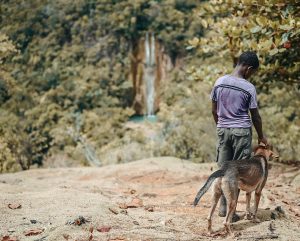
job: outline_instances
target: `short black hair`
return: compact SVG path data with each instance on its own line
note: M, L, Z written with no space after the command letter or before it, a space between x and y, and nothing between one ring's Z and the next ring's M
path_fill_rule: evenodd
M244 52L239 56L238 63L236 64L241 65L239 64L251 66L255 69L258 69L259 65L259 61L257 56L255 52L251 51L248 51Z

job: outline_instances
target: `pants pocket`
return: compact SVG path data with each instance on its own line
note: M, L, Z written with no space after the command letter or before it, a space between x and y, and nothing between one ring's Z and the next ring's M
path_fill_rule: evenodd
M216 153L216 162L218 162L220 153L220 149L221 147L224 143L224 136L225 130L222 128L217 128L217 138Z
M249 128L237 128L232 130L232 136L234 140L233 142L234 144L234 159L240 159L249 158L251 154L251 148L252 136L251 129Z

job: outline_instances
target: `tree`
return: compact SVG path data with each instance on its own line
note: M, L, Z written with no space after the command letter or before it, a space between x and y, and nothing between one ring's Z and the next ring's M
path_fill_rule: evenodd
M298 1L263 0L259 1L254 1L244 0L240 1L228 0L211 0L203 3L198 10L202 25L206 30L205 36L201 38L196 37L189 41L189 49L195 49L204 58L209 57L215 61L211 66L204 66L199 69L191 69L191 73L197 79L205 80L212 83L218 76L215 70L222 74L230 72L232 67L230 63L236 64L238 56L245 50L253 50L257 52L261 63L259 71L255 78L252 80L258 88L260 104L264 117L264 125L271 140L281 152L283 158L290 159L299 159L300 151L300 114L299 107L300 101L299 97L300 83L300 63L299 59L300 53L300 26L299 5ZM224 61L228 63L224 65Z

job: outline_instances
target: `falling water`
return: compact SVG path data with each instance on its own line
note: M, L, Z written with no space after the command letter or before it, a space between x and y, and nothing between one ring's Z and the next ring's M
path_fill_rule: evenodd
M147 112L146 110L147 117L150 117L154 115L154 110L155 90L155 60L155 38L153 33L151 33L151 38L149 41L149 34L147 31L146 35L145 44L145 58L144 79L145 83L146 101Z

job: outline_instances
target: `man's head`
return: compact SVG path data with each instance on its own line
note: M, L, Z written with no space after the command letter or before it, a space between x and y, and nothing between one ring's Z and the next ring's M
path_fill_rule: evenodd
M259 66L259 61L257 56L255 52L251 51L246 51L248 52L243 52L240 56L237 63L237 67L240 68L243 74L243 76L245 79L249 78L252 74L256 72Z

